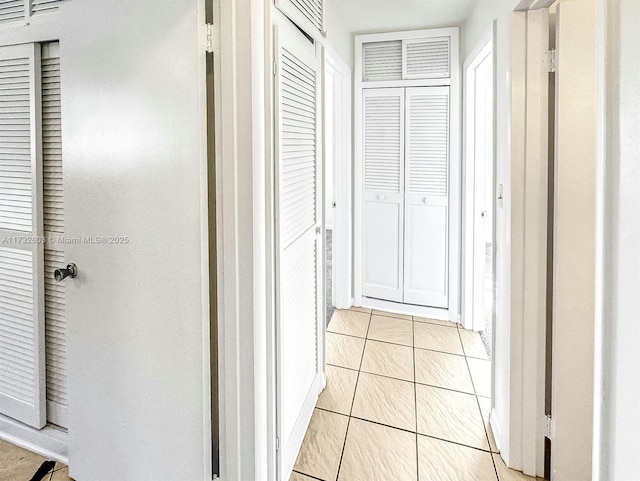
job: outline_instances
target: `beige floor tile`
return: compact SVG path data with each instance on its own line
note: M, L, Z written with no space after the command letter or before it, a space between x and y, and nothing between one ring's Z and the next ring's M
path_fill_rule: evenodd
M289 479L289 481L317 481L316 478L312 478L303 474L299 473L298 473L294 471L291 475Z
M367 340L362 363L361 371L391 377L408 381L414 381L414 376L413 349L407 346L403 346L370 340Z
M489 444L492 452L497 453L499 452L495 438L493 434L490 422L491 402L490 398L478 397L480 409L485 427L489 440Z
M327 383L325 389L320 395L317 402L317 407L342 414L349 415L351 410L358 375L357 371L330 365L326 365L326 373Z
M367 481L378 480L413 481L417 480L416 439L414 434L352 418L350 422L339 477L339 481Z
M493 454L493 457L498 474L499 481L536 481L536 479L542 479L524 475L522 472L513 470L508 468L507 467L499 454Z
M360 367L365 341L364 339L355 337L342 335L328 332L326 335L326 355L327 363L338 366L358 370Z
M467 358L467 360L476 392L477 396L491 397L491 361L472 358Z
M416 417L414 383L361 372L359 378L352 412L352 416L415 432L416 426Z
M0 480L14 480L18 481L22 480L26 481L30 479L44 461L46 461L46 458L21 448L0 439Z
M418 435L419 479L429 481L498 481L490 453L444 441Z
M295 471L325 480L335 480L337 475L349 417L316 409L312 418L294 467Z
M458 329L419 322L414 322L414 347L456 354L463 354L462 346L458 334Z
M415 349L415 368L416 382L474 394L473 386L467 365L465 357L457 355L433 351L429 351L420 349Z
M417 383L416 387L417 401L417 423L418 433L482 449L489 450L483 422L475 396L423 385Z
M335 310L327 329L328 333L329 332L359 337L366 337L370 318L370 314L349 310Z
M409 346L413 346L413 322L397 318L376 315L372 315L367 338L387 342Z
M459 329L459 331L462 341L465 353L469 357L471 357L488 360L489 358L479 333L471 330Z
M360 312L371 314L372 310L373 309L361 307L351 307L350 310Z
M412 320L413 316L409 315L400 314L392 312L383 311L374 309L372 312L375 315L380 315L384 316L397 318L407 320Z
M457 328L459 324L449 321L445 321L428 318L416 316L413 316L413 320L417 322L421 322L426 323L433 324L450 327Z

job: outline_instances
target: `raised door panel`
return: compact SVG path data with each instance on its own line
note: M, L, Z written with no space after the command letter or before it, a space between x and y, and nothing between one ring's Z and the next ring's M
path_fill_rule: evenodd
M392 89L366 89L363 94L363 126L364 186L363 247L363 296L402 302L403 294L403 234L404 214L403 198L404 182L404 88Z

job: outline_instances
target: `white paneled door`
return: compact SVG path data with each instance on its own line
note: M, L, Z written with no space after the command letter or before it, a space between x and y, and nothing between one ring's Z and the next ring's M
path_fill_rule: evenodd
M276 27L277 68L276 85L276 246L277 250L276 263L276 343L278 470L280 480L288 480L323 383L322 350L322 237L322 171L320 162L319 83L319 63L315 45L289 23Z
M404 124L404 88L384 89L366 89L363 94L363 127L364 187L363 203L364 207L363 246L363 292L365 296L403 302L404 214L403 198L404 194Z
M450 118L449 87L419 87L411 88L363 89L363 161L364 165L363 214L363 296L410 304L448 309L449 204Z
M406 89L406 138L405 169L406 173L405 204L406 219L405 226L404 303L443 308L448 308L448 267L449 145L449 87L421 87Z

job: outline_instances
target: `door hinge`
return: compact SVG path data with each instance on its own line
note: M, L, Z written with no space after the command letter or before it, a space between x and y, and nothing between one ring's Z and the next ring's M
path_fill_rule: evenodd
M557 50L553 49L546 52L547 60L547 69L549 73L555 73L557 70Z
M279 439L277 436L275 442L276 451L279 451L280 449L280 444Z
M273 67L272 65L273 71L273 75L276 76L277 74L277 61L274 60L273 63Z
M550 440L552 436L552 419L550 415L546 415L546 438L547 436Z
M214 25L212 24L206 24L207 29L206 38L206 52L211 53L215 52L214 51Z

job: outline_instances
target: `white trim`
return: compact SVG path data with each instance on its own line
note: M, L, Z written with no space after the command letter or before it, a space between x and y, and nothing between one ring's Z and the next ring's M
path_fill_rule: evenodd
M362 305L361 307L374 309L388 312L427 318L445 321L450 321L450 313L448 309L445 309L406 304L366 297L363 297Z
M0 438L8 442L32 452L39 454L44 457L63 463L68 465L68 433L55 427L48 425L41 429L36 429L21 423L0 413Z
M272 406L269 391L269 334L266 319L269 311L266 294L271 287L266 271L267 249L266 225L267 205L265 167L271 157L264 155L271 143L265 143L265 84L270 66L266 65L265 41L270 35L265 29L269 9L260 1L220 0L216 7L220 39L215 41L216 61L216 141L218 252L218 298L220 398L220 478L229 480L240 479L273 479L275 468L275 436L271 436Z
M476 82L474 77L469 74L476 69L483 60L494 53L495 31L495 21L483 36L474 49L468 56L463 65L464 86L463 99L463 174L462 198L463 202L462 214L463 222L462 232L463 246L462 250L461 313L461 322L465 328L479 330L479 322L474 314L475 268L474 250L475 228L475 193L476 189L475 176L475 137L474 133L475 117ZM495 129L491 129L494 138L493 147L493 177L495 180L496 170L495 156L496 154ZM496 84L495 78L496 56L493 54L493 90ZM495 205L493 205L493 238L495 244ZM493 105L493 116L495 121L496 110L494 96ZM495 274L495 255L492 262L492 268ZM492 198L495 198L495 186Z
M352 150L351 141L351 69L335 52L330 46L324 45L323 82L326 77L326 71L330 68L334 75L334 91L340 88L340 102L336 101L334 96L334 119L332 124L335 130L333 137L334 143L340 150L339 155L334 155L332 180L325 178L325 182L333 182L336 207L333 212L332 247L332 254L333 288L332 297L335 307L339 309L347 309L352 306L352 254L353 250L352 239L351 171L352 161L351 154ZM336 84L340 81L340 87Z
M354 61L354 123L355 127L354 136L354 305L363 306L362 265L363 228L362 223L363 189L362 142L361 128L362 124L362 105L363 89L373 87L400 87L450 85L451 112L450 125L451 136L450 140L449 209L449 306L447 319L457 323L460 318L460 197L461 180L460 175L460 128L461 124L460 101L459 27L359 35L355 36ZM403 80L380 82L362 82L362 47L365 42L438 37L450 36L451 61L450 79Z

